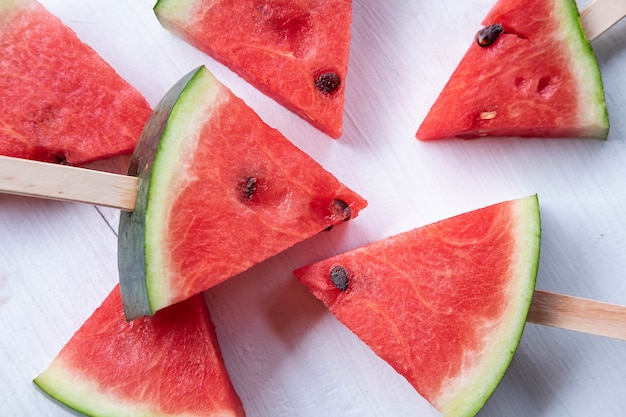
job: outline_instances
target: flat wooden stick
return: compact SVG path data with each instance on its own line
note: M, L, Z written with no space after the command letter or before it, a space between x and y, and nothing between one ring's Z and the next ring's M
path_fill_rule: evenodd
M626 340L626 307L592 300L543 291L536 290L534 294L527 320L534 323L613 338Z
M134 209L138 183L137 177L116 174L89 169L56 164L33 161L19 158L0 156L0 192L42 198L88 203L131 211Z
M595 0L580 12L580 18L583 29L588 40L591 41L595 39L623 18L626 14L626 0Z
M138 179L135 177L49 163L38 162L24 159L0 156L0 192L43 198L87 203L117 208L129 211L134 209L138 183ZM626 307L544 291L535 290L527 320L534 323L620 339L626 340Z

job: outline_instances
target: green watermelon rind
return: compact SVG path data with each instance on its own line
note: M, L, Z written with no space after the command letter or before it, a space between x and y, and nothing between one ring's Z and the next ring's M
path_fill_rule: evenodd
M165 26L171 24L169 20L173 21L172 17L184 18L182 20L188 16L189 16L191 12L188 7L192 5L192 2L174 2L170 1L158 0L153 8L156 16L160 23ZM170 16L170 19L165 20L162 16ZM180 35L180 31L176 31L176 35Z
M512 265L510 290L515 295L509 298L512 302L505 316L501 317L498 324L498 331L492 334L493 343L486 347L482 354L484 361L465 373L462 378L456 378L455 383L448 386L451 395L447 395L445 384L435 405L444 416L474 416L491 396L508 369L521 340L534 291L539 264L541 229L538 199L536 195L513 201L512 217L516 222L515 232L517 247L513 252L516 256L516 260Z
M609 128L609 120L605 100L604 87L599 65L591 44L584 34L577 5L573 0L555 2L557 8L556 13L561 15L560 20L563 24L560 31L555 34L562 36L562 41L568 45L571 52L571 61L569 67L577 74L578 83L583 89L579 92L580 112L579 117L583 120L588 120L591 126L585 136L601 139L607 139Z
M162 26L191 45L192 41L185 35L185 29L177 22L186 22L191 15L192 17L195 13L192 8L194 2L188 1L174 1L158 0L153 8L153 11L157 19Z
M107 395L101 390L96 382L79 373L73 371L71 366L65 364L61 359L57 358L48 368L33 380L36 386L60 403L87 416L94 417L174 417L174 415L157 412L150 410L149 405L136 402L130 403L122 401L115 394ZM178 413L176 417L182 417Z
M133 154L128 172L129 176L137 176L139 180L136 202L133 212L122 211L120 215L118 238L118 267L120 274L120 286L125 314L128 320L155 313L150 306L146 277L146 216L149 194L152 188L151 180L153 163L157 156L161 140L172 111L182 93L190 80L198 72L198 68L185 75L168 91L155 108L146 124Z
M177 174L186 171L186 167L193 162L192 158L199 139L199 130L211 116L211 109L218 105L219 94L222 90L221 85L206 68L200 67L187 83L174 106L164 129L153 164L146 212L145 227L146 286L150 309L154 312L170 304L171 291L167 283L175 281L164 275L173 269L164 264L168 257L163 243L166 239L171 210L171 194L167 191L177 191L185 187L185 177Z

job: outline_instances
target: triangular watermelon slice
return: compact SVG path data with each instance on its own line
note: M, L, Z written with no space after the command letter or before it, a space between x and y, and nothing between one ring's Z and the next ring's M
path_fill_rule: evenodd
M241 417L245 415L241 402L229 378L219 347L214 327L202 294L163 310L152 317L126 322L123 311L119 287L117 285L102 304L80 328L63 348L47 369L33 380L42 390L60 402L82 413L92 416L190 416Z
M317 0L313 1L273 0L269 1L249 0L242 1L226 0L159 0L154 9L159 20L164 27L227 66L260 90L303 118L322 131L334 138L342 135L345 81L348 68L351 17L352 13L351 0Z
M429 112L416 134L418 139L427 140L457 137L467 139L492 136L572 138L577 137L605 139L608 133L608 120L600 71L592 49L582 30L575 0L499 0L483 21L484 29L480 31Z
M536 195L498 204L470 212L388 238L297 270L295 274L328 308L333 314L411 383L419 393L445 416L472 416L478 411L491 394L507 369L521 337L533 292L537 272L540 243L540 220Z
M75 33L35 0L0 1L0 112L1 116L0 141L0 154L9 156L79 165L116 155L131 153L151 112L150 106L140 93L119 76L95 51L79 40Z
M121 290L128 319L148 314L205 290L302 241L336 224L355 217L368 203L295 146L278 131L265 124L254 111L222 84L203 66L182 78L156 107L154 114L162 123L150 122L137 147L139 155L141 150L156 151L155 159L145 155L130 163L140 177L138 203L133 212L123 212L120 221L119 247Z

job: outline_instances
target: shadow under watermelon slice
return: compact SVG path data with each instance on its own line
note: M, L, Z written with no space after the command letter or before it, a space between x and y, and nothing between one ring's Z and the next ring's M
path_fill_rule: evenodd
M506 371L521 337L532 298L537 273L540 247L540 222L538 201L536 195L497 204L453 217L385 239L296 270L295 275L336 317L411 383L417 391L446 417L473 416L488 399Z

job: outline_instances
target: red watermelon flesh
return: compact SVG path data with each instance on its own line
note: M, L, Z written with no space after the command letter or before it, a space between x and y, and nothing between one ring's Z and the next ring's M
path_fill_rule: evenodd
M270 257L337 224L356 217L367 202L289 141L278 131L265 124L254 111L215 78L204 66L194 72L172 109L148 178L140 179L140 190L148 180L147 204L145 208L145 251L145 286L151 311L155 311L212 287ZM141 210L134 210L130 215L143 222ZM123 284L122 291L127 294L134 292Z
M92 416L245 416L242 404L231 383L221 355L214 327L203 297L199 295L162 311L152 317L126 322L123 311L119 287L117 285L102 304L72 337L47 369L34 380L42 390L57 400L82 413Z
M499 0L483 21L485 27L500 23L504 30L490 46L482 47L473 42L429 112L416 134L418 139L427 140L457 137L468 139L487 136L544 137L582 137L605 139L608 133L608 120L600 71L592 49L582 31L576 3L572 0Z
M322 131L334 138L341 136L342 132L345 81L348 67L351 15L351 0L243 0L159 0L153 10L164 27L227 66L260 90L303 118ZM316 87L320 82L322 87Z
M35 0L5 1L0 7L0 110L3 126L0 130L0 154L17 157L78 165L120 154L131 153L152 110L141 94L124 80L92 49L78 39L74 32Z
M505 372L519 342L532 296L537 272L540 240L539 212L536 195L483 208L400 234L296 270L295 275L336 317L411 383L415 389L445 416L470 416L475 414L489 397Z

